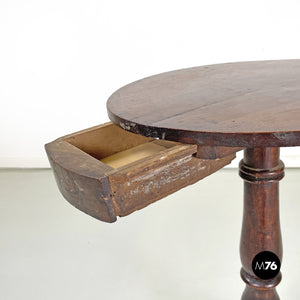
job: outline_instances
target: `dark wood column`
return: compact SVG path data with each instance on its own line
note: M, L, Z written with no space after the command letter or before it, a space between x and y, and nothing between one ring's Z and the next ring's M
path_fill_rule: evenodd
M279 148L249 148L244 151L244 158L240 163L240 175L244 180L244 204L243 221L240 246L240 252L242 265L241 276L244 281L247 284L241 300L254 300L259 299L278 300L279 298L275 288L279 283L281 279L280 271L274 278L267 279L262 279L255 275L252 268L252 261L257 254L264 251L270 251L277 255L280 261L282 260L282 243L280 227L279 210L279 181L284 177L284 166L279 157Z

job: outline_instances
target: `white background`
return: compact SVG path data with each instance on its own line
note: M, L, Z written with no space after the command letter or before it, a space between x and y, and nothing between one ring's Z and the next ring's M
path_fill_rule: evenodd
M235 1L231 0L221 1L212 0L208 1L155 1L110 0L94 1L55 0L49 1L12 1L0 0L0 97L1 101L0 118L0 167L49 167L43 148L43 144L63 135L108 121L105 103L110 94L123 85L143 77L170 70L207 64L238 61L299 58L300 1ZM299 148L291 148L282 150L286 166L300 166Z

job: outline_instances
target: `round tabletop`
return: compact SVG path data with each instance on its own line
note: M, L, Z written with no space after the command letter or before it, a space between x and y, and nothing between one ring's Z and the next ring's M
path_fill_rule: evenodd
M173 71L156 75L134 82L119 89L108 99L107 106L109 118L116 124L127 130L141 135L193 144L217 146L246 147L269 147L296 146L300 145L300 60L280 60L274 61L240 62L203 66Z

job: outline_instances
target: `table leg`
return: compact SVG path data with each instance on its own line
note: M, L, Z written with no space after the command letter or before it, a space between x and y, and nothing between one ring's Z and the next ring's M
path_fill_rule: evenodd
M247 285L242 296L242 300L253 300L257 299L280 300L275 288L281 280L281 272L276 272L281 267L277 263L273 262L272 258L257 262L253 264L253 261L256 255L264 251L268 251L274 253L278 258L281 263L282 256L282 244L279 215L279 181L284 177L284 166L279 157L279 148L249 148L244 151L244 158L240 163L240 175L244 180L244 204L243 221L240 246L240 253L242 265L241 276L244 281ZM257 275L257 271L268 273L271 269L276 271L272 271L268 278L262 278L264 275Z

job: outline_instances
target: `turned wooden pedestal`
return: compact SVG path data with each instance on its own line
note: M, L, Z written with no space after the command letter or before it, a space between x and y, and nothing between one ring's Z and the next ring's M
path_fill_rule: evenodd
M244 180L244 209L242 230L240 248L240 252L242 264L241 276L247 285L241 300L264 299L279 299L274 287L281 281L281 273L269 280L259 280L253 272L252 262L256 254L266 250L275 253L281 261L282 257L282 245L279 215L279 185L278 181L284 177L284 165L279 159L279 148L252 148L245 150L244 158L240 163L240 175Z
M233 63L198 67L164 73L140 80L119 89L108 99L107 108L109 117L114 124L106 124L66 136L46 145L47 153L55 174L58 185L65 198L76 207L98 219L108 222L115 222L118 216L125 216L213 173L232 161L237 151L244 150L244 158L241 162L239 172L244 182L244 207L240 251L242 265L241 276L246 285L242 300L280 299L275 289L281 279L282 246L279 215L279 181L284 177L284 166L279 157L279 147L300 146L300 60L284 60L280 61L249 62Z

